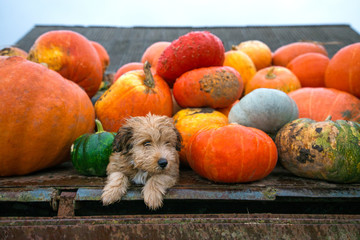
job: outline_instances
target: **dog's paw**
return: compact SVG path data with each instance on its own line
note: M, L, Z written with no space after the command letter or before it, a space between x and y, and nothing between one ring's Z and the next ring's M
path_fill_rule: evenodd
M109 205L116 202L121 200L121 197L125 194L118 188L113 188L111 189L104 189L104 190L101 196L101 199L104 206L107 205Z
M144 189L143 193L144 197L144 201L147 206L152 210L155 210L161 207L162 207L163 203L163 194L159 191L152 190L148 190Z

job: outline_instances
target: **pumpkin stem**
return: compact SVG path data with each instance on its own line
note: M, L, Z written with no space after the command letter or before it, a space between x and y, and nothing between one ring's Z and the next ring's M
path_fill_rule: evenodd
M147 60L144 64L144 66L143 70L145 74L145 78L144 83L147 87L152 88L156 87L155 86L155 84L153 76L150 69L151 67L149 62Z
M101 132L105 132L104 131L103 127L101 123L98 119L95 119L96 126L97 132L97 133Z
M327 121L331 120L332 116L330 115L324 120Z
M275 73L274 74L275 67L274 67L270 68L270 69L267 73L265 77L267 78L265 79L275 79L277 77Z
M232 50L238 50L236 45L232 45L231 51Z

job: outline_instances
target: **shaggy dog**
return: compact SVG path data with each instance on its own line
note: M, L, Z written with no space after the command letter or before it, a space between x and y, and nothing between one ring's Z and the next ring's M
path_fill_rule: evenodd
M145 204L151 209L154 210L162 206L163 196L170 187L174 186L177 181L179 174L179 159L178 152L181 147L181 137L173 123L173 119L168 117L148 114L146 117L134 117L127 119L126 123L120 128L115 138L113 146L113 152L109 159L109 163L107 167L107 181L101 197L104 205L108 205L120 200L126 193L131 181L135 183L144 185L142 192Z

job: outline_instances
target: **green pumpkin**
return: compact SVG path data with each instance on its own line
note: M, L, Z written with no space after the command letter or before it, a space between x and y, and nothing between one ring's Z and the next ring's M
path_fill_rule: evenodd
M74 142L71 148L71 156L72 162L74 167L80 174L90 176L106 176L106 168L109 162L109 158L112 152L112 146L116 133L113 133L104 131L102 125L100 121L96 119L97 132L92 134L85 134L77 138Z
M330 119L320 122L305 118L292 121L279 130L276 136L275 140L278 150L280 163L289 171L298 176L340 183L360 182L360 123L343 120L331 121Z
M240 101L233 106L230 111L228 117L230 123L237 123L244 126L257 128L269 134L274 134L283 126L287 123L298 118L298 109L296 103L284 92L276 89L260 88L251 92L240 99Z

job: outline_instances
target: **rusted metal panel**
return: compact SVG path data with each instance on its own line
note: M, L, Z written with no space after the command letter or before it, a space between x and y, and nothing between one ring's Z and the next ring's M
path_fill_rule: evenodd
M0 188L0 201L6 201L27 202L51 202L53 198L55 198L58 192L56 189L52 188L37 188L33 189L19 188Z
M59 217L66 216L75 216L75 200L76 192L62 192L59 198L58 211L58 215Z

